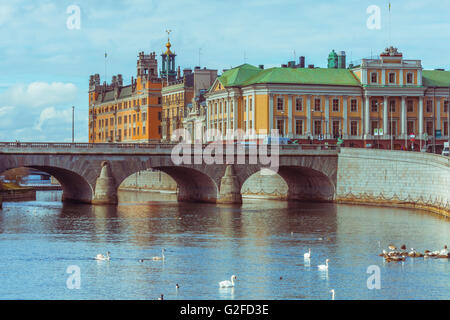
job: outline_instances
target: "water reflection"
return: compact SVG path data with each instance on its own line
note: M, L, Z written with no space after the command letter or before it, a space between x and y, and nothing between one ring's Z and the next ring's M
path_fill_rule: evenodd
M331 204L252 200L243 202L243 206L184 203L163 199L169 195L153 195L156 199L137 203L141 195L121 193L119 206L95 206L54 202L54 195L33 202L5 203L0 215L1 240L0 245L0 268L7 277L0 290L0 298L95 299L155 299L163 292L165 299L330 299L330 289L334 288L339 299L368 299L449 298L450 274L447 261L416 259L408 259L403 263L387 263L377 254L391 242L399 246L404 243L419 250L427 248L440 248L450 240L449 222L433 215L405 209L348 206ZM59 285L66 282L64 270L68 264L79 265L83 273L83 292L79 296ZM382 290L367 290L367 268L371 265L379 265L382 276ZM239 277L235 288L219 289L218 282L229 278L233 273ZM111 251L111 261L94 261L95 254ZM164 261L153 261L151 257L161 255L161 248L166 248ZM330 259L328 271L320 271L317 266L324 263L326 258ZM305 259L303 255L311 247L311 259ZM180 283L180 289L175 289L175 283ZM27 292L22 284L27 282Z

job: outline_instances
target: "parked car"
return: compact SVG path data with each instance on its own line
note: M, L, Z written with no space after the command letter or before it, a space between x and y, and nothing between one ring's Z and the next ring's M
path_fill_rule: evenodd
M450 147L448 142L446 142L445 144L444 142L444 147L442 151L442 156L450 156Z

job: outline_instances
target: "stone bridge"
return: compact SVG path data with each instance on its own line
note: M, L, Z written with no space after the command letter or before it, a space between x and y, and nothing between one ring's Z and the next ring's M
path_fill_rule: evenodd
M0 142L0 173L13 168L24 167L32 168L48 173L53 176L61 183L63 191L63 201L72 201L99 204L117 204L117 190L124 179L137 172L150 168L164 172L173 178L178 183L178 200L183 201L193 201L227 203L238 203L242 202L240 191L243 184L251 175L268 166L253 160L252 145L233 149L237 152L231 159L218 149L212 152L216 162L209 164L194 158L203 155L212 145L204 145L196 149L186 145L191 154L185 152L179 153L188 160L180 164L174 163L172 156L173 144L99 144L77 143L26 143ZM286 182L289 188L288 199L293 200L322 201L334 201L336 192L338 161L338 151L336 147L315 145L279 145L277 172ZM274 150L269 150L269 156L273 155Z

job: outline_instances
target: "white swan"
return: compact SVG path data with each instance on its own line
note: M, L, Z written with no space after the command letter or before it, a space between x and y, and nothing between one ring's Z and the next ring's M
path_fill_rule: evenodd
M309 259L311 256L311 250L309 247L309 251L306 253L304 253L304 257L305 259Z
M221 282L219 282L219 287L223 288L228 287L234 287L234 280L238 278L234 275L231 276L231 281L226 280Z
M325 265L318 265L318 269L321 270L328 270L328 265L329 259L327 259L326 258Z
M152 257L152 260L164 260L165 258L164 253L165 249L160 250L162 251L162 256L156 256Z
M332 297L331 300L335 300L335 291L336 290L332 289L329 291L332 293Z
M99 253L99 254L96 255L95 259L98 260L105 260L109 261L110 259L110 252L108 251L105 257L104 255Z

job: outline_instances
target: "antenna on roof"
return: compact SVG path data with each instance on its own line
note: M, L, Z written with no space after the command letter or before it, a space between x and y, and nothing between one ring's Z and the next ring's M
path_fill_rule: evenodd
M201 58L201 48L199 48L199 61L198 65L201 66L201 62L200 64Z

